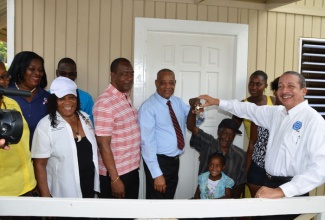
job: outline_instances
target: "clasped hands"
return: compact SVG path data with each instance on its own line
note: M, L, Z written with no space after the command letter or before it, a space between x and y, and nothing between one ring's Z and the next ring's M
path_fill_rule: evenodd
M203 108L206 107L213 105L217 105L219 104L219 100L211 97L208 95L201 95L195 98L191 98L189 101L189 105L191 106L192 112L192 113L197 114L202 111L203 111ZM206 100L205 101L205 103L200 103L200 99Z

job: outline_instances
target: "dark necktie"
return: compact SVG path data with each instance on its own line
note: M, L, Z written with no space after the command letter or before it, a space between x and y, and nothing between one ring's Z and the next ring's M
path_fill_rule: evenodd
M171 105L171 103L168 99L167 104L169 108L170 115L173 123L174 128L176 133L177 139L178 148L181 150L184 148L185 142L184 144L184 139L182 131L178 122L175 114Z

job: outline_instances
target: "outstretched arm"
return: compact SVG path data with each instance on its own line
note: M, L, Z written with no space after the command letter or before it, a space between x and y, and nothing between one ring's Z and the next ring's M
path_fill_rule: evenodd
M219 105L219 102L220 100L216 98L212 98L211 96L207 95L201 95L197 98L204 99L205 101L205 103L204 103L200 106L205 107L215 105Z
M192 135L196 136L198 132L198 128L196 126L196 117L195 108L198 104L199 106L200 99L196 98L193 98L189 100L190 108L187 118L187 129L192 132Z

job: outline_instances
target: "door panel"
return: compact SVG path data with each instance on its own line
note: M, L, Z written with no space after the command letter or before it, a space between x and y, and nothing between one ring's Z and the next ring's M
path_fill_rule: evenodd
M188 104L188 100L201 94L208 94L214 97L219 97L230 98L233 96L232 91L233 65L234 49L233 45L235 41L233 37L224 36L202 35L174 33L149 32L147 42L147 72L145 86L146 90L145 95L146 99L156 90L154 82L158 71L164 68L168 68L174 71L176 78L176 82L175 95L182 98L184 102ZM189 142L191 134L187 131L186 142L186 151L181 157L181 162L179 176L179 185L175 197L184 199L193 197L197 184L198 153L189 147ZM217 135L217 126L222 119L226 116L218 112L215 107L209 107L206 112L207 116L205 121L201 128L216 137Z
M208 94L212 96L227 99L242 99L246 90L248 29L247 25L230 24L211 22L183 21L179 20L157 19L136 18L134 67L135 71L134 96L135 107L139 107L143 101L156 91L155 84L156 75L159 70L165 68L175 71L176 81L175 95L182 98L183 101L188 104L188 100L201 94ZM186 140L186 148L185 153L181 156L178 187L176 192L175 199L188 199L192 197L197 186L198 160L199 154L189 146L191 134L187 131ZM221 120L227 117L232 117L227 113L223 112L214 107L209 107L205 109L206 115L206 119L200 128L216 137L217 135L217 127ZM141 168L140 198L145 198L145 184L143 170ZM235 140L236 145L242 147L243 139L237 136Z

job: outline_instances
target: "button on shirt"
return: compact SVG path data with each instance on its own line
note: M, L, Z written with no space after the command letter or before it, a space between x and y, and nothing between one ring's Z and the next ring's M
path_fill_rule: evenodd
M166 104L168 100L162 97L156 92L147 99L141 106L138 112L138 121L141 133L141 150L142 156L148 167L153 178L155 178L162 175L157 159L157 154L161 154L172 157L182 154L185 148L182 150L178 149L177 144L177 140L175 130L172 122L167 104ZM182 131L184 138L186 137L186 123L187 117L190 107L184 103L181 99L175 96L171 96L169 100L171 101L172 107L175 113Z
M234 100L228 101L220 100L219 108L234 114L242 118L248 118L258 125L267 128L270 134L266 152L265 165L266 171L273 176L291 176L295 177L291 181L280 186L286 197L290 197L305 194L325 182L325 137L324 133L325 129L325 122L321 115L309 106L306 100L288 111L282 106L257 106L251 103L245 103ZM301 122L301 127L295 126Z

